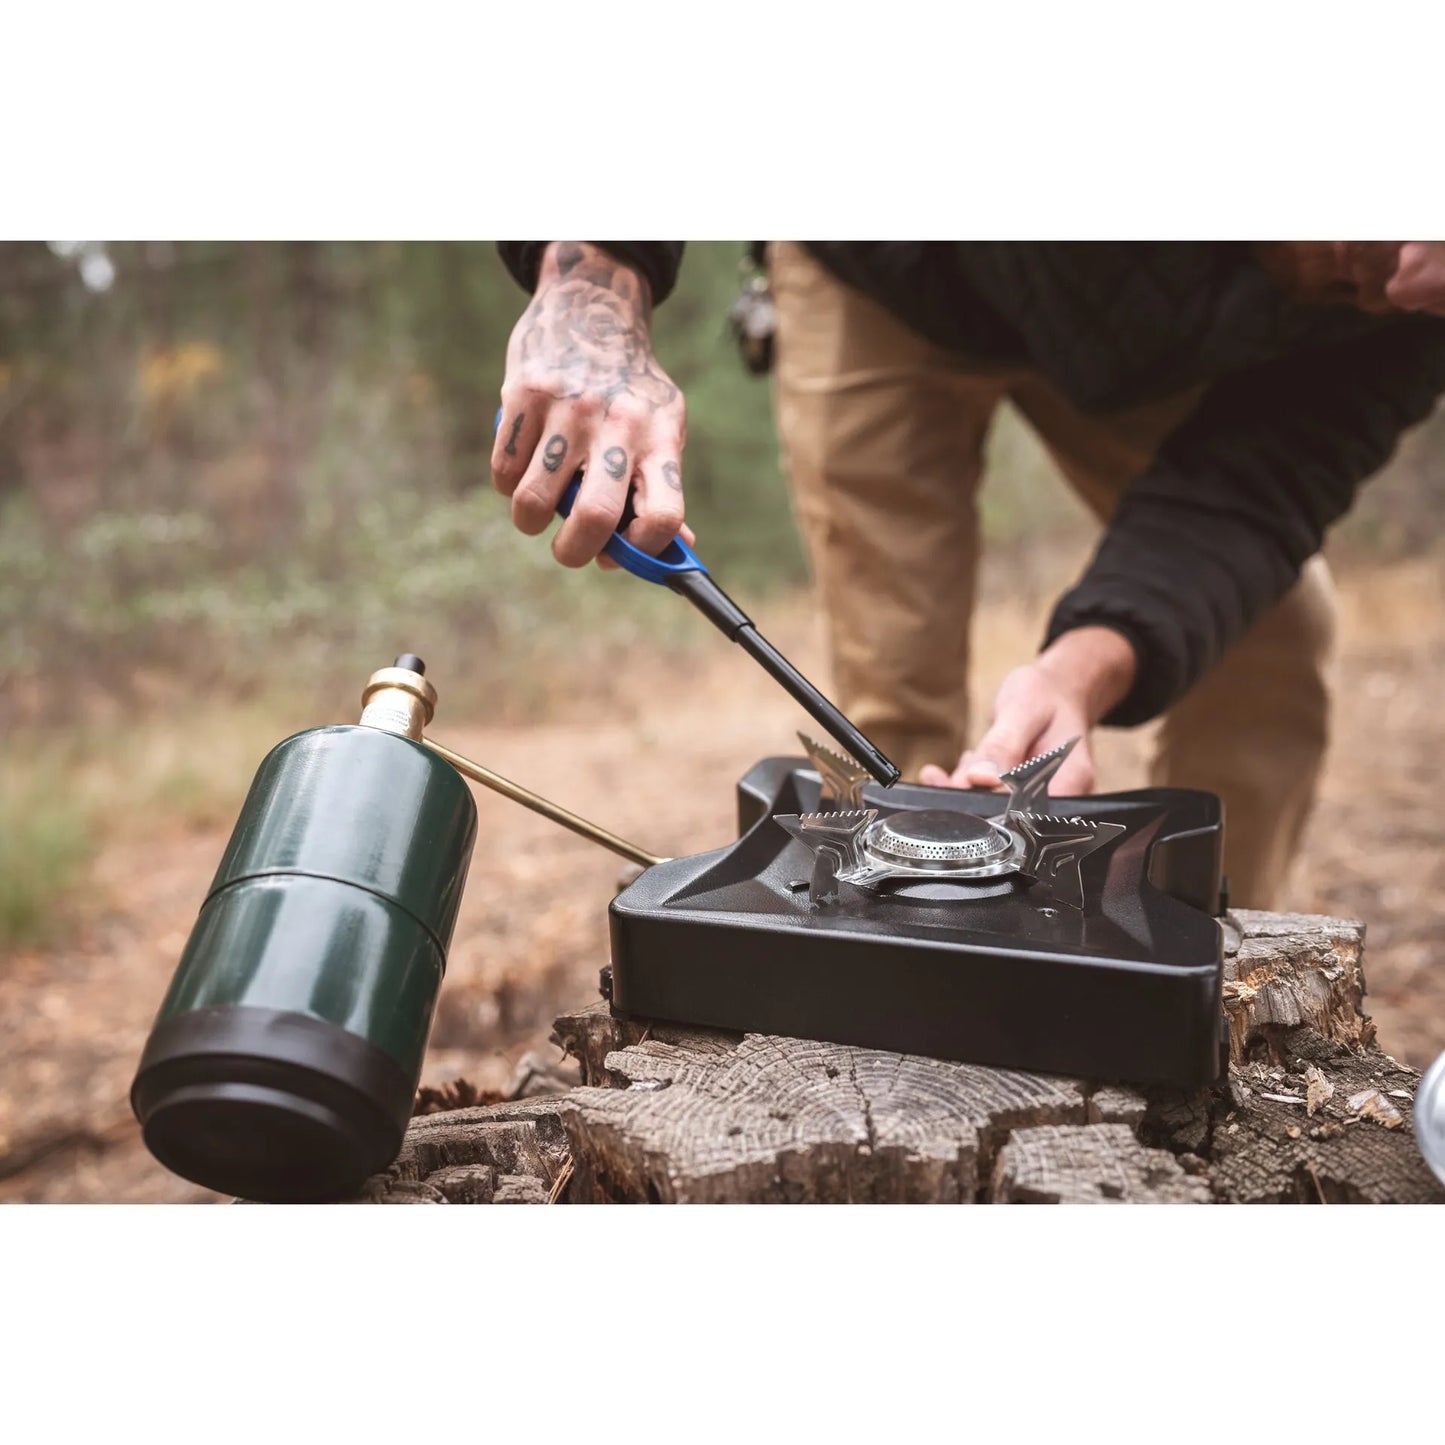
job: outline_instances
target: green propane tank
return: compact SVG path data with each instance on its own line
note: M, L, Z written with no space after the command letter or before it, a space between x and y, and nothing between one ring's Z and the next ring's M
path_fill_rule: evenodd
M284 740L262 762L145 1047L130 1097L149 1149L170 1170L210 1189L259 1201L299 1202L343 1198L396 1156L408 1121L476 833L476 805L459 771L420 743L437 697L418 658L406 653L368 682L360 725L319 727Z

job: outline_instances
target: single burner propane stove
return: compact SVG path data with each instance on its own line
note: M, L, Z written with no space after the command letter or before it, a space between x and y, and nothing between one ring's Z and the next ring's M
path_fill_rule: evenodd
M611 906L610 1003L617 1014L828 1040L1009 1068L1193 1088L1214 1081L1222 1068L1221 804L1211 793L1156 788L1081 798L1048 798L1047 784L1069 748L1032 760L1004 777L1007 794L904 785L880 789L852 761L804 739L810 758L767 758L738 784L740 838L725 849L650 866Z

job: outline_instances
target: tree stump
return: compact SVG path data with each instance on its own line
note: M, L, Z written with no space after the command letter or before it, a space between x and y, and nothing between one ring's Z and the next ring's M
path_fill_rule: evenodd
M379 1203L790 1202L1086 1203L1445 1202L1445 1192L1419 1156L1409 1118L1419 1074L1380 1051L1363 1010L1362 924L1327 917L1238 911L1227 918L1224 998L1232 1051L1229 1076L1213 1089L1186 1093L1001 1070L821 1042L616 1020L602 1004L557 1019L553 1038L579 1065L581 1086L504 1103L450 1110L414 1119L397 1162L366 1185L360 1200Z

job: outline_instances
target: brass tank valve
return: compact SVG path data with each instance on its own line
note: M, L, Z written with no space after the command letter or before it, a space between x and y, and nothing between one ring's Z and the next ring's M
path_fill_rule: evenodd
M425 663L414 654L406 653L397 657L393 666L381 669L372 674L362 694L363 709L359 721L360 725L407 737L421 743L425 727L432 721L437 700L436 690L425 677Z

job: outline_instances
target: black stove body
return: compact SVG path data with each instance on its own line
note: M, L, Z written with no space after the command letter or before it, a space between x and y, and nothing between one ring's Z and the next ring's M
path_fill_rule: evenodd
M611 904L611 1005L620 1015L832 1041L998 1067L1189 1088L1212 1083L1221 1073L1222 932L1219 923L1223 808L1215 795L1197 791L1158 789L1045 801L1048 814L1125 826L1080 864L1083 909L1058 902L1036 883L1017 875L964 880L901 878L872 890L841 883L833 901L813 902L808 889L814 856L773 817L826 810L819 777L802 758L769 758L755 766L738 784L740 838L723 849L655 864ZM1001 794L899 785L886 791L869 784L861 801L885 818L910 810L950 810L997 819L1009 801Z

